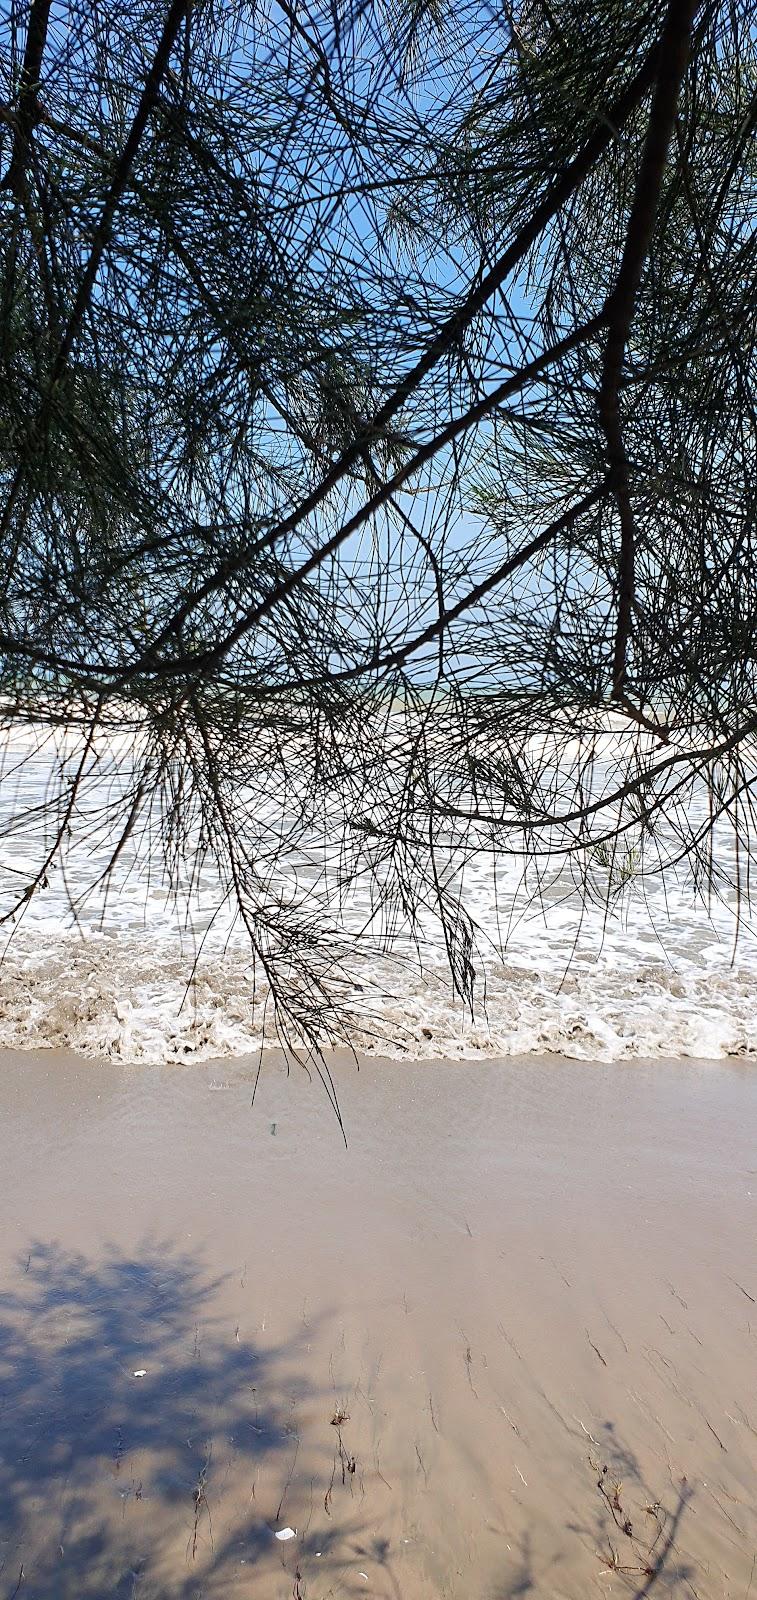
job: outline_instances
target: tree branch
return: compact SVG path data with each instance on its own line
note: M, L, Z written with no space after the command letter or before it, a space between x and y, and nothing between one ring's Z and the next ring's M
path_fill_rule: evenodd
M51 0L32 0L20 80L18 110L14 119L14 138L9 166L0 188L9 190L20 198L23 192L32 134L38 118L38 105L42 60L46 42Z
M219 645L192 658L161 664L161 676L170 676L189 671L205 671L218 663L239 640L285 599L374 514L417 472L443 448L491 413L508 398L524 389L548 367L596 334L603 325L604 317L602 313L578 329L528 363L417 449L413 456L387 481L299 567L289 572L269 595L244 615ZM241 557L223 567L222 574L214 574L188 599L154 642L145 657L122 674L118 681L122 686L151 664L157 666L156 653L181 627L197 604L210 597L222 583L255 560L269 541L265 540Z
M317 509L350 469L362 460L365 452L444 355L459 340L466 329L525 256L549 222L575 192L655 81L659 49L655 46L632 81L605 116L578 154L548 191L496 264L469 292L462 304L444 323L415 366L403 378L364 429L344 451L324 475L316 488L233 566L224 565L223 571L203 587L203 599L225 584L255 556L273 548ZM306 564L311 571L354 531L350 522ZM386 493L396 488L396 480L391 480Z
M450 607L440 606L438 615L424 630L395 650L384 655L377 652L369 659L357 665L316 680L298 679L298 688L316 687L317 683L342 681L400 666L426 644L431 643L462 615L564 533L569 531L578 519L600 502L607 489L607 478L601 482L549 524L479 583L474 585ZM641 721L640 713L629 711L636 721ZM641 724L649 729L650 725L644 718ZM661 734L662 730L654 724L654 731ZM260 698L267 698L264 690Z
M622 701L626 692L627 658L634 602L636 529L631 497L629 464L624 442L619 397L626 346L634 311L636 294L651 240L681 85L688 62L696 0L670 0L660 41L658 65L647 132L616 283L606 305L609 321L599 398L599 414L606 441L608 465L620 521L619 600L613 659L613 697Z
M109 240L113 218L124 190L150 114L156 101L161 82L169 63L171 52L183 20L191 8L192 0L173 0L126 142L116 166L94 237L91 251L66 329L53 367L53 383L61 377L84 317L103 254Z

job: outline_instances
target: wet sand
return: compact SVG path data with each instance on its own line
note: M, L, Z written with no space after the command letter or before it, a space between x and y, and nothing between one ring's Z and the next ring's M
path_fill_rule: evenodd
M752 1065L689 1062L607 1065L536 1059L478 1063L336 1063L335 1075L349 1143L346 1150L322 1087L268 1059L253 1109L251 1061L147 1069L61 1056L3 1054L0 1061L0 1592L48 1600L321 1599L365 1595L395 1600L495 1600L526 1595L757 1595L757 1073Z

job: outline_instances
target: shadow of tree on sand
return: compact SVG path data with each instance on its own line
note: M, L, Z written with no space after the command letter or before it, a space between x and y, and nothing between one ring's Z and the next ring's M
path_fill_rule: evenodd
M334 1427L334 1392L316 1389L311 1377L319 1327L312 1317L283 1343L255 1343L234 1327L221 1279L210 1278L187 1251L167 1241L151 1241L130 1256L109 1249L92 1259L40 1242L23 1254L0 1301L0 1600L237 1600L259 1594L270 1600L323 1600L329 1592L349 1596L370 1592L389 1600L425 1590L404 1562L397 1562L401 1509L381 1524ZM691 1594L692 1567L681 1559L678 1540L689 1492L685 1483L667 1507L652 1499L639 1464L606 1423L598 1453L571 1487L572 1515L554 1507L565 1544L553 1571L538 1540L526 1529L495 1586L473 1568L443 1591L449 1595L511 1600L553 1589L581 1593L600 1576L633 1599ZM292 1515L298 1523L297 1539L279 1544L273 1534Z
M255 1572L268 1562L273 1580L266 1592L291 1594L293 1580L281 1570L286 1548L275 1541L276 1483L285 1486L298 1443L296 1417L299 1406L314 1398L307 1381L307 1354L300 1336L283 1346L260 1349L216 1319L211 1305L220 1284L204 1276L190 1255L157 1240L132 1257L111 1251L94 1261L54 1246L36 1244L20 1262L11 1288L0 1297L0 1595L4 1600L15 1591L38 1600L186 1600L245 1591ZM262 1506L254 1484L261 1471L273 1487Z
M564 1524L567 1535L577 1541L573 1556L575 1564L574 1576L583 1570L577 1561L578 1545L591 1564L583 1573L583 1587L588 1587L592 1576L609 1579L607 1592L620 1592L629 1600L644 1600L648 1594L671 1598L680 1595L689 1600L696 1594L694 1565L680 1552L678 1543L682 1523L693 1494L685 1478L674 1487L668 1505L654 1497L645 1483L639 1463L631 1450L620 1442L613 1422L601 1424L604 1445L610 1445L612 1466L589 1455L587 1488L594 1479L596 1494L583 1520L570 1519ZM523 1596L550 1591L560 1574L546 1572L534 1549L531 1535L525 1531L513 1553L512 1571L493 1589L490 1600L523 1600Z

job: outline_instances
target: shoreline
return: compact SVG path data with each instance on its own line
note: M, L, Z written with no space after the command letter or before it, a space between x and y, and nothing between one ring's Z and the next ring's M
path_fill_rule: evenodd
M0 1258L0 1558L10 1592L21 1565L34 1600L181 1600L195 1597L370 1595L395 1600L490 1600L495 1596L640 1592L650 1578L611 1567L652 1567L656 1592L744 1597L757 1547L757 1404L753 1401L757 1300L755 1248L757 1077L748 1060L583 1062L559 1057L447 1062L331 1059L347 1136L347 1149L323 1088L266 1054L254 1107L249 1106L257 1060L235 1058L161 1068L42 1052L0 1052L0 1199L4 1220ZM625 1535L598 1484L619 1482Z

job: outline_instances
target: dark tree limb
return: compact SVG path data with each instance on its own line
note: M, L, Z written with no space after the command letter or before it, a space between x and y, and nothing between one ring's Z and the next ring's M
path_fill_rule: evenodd
M100 264L109 239L114 216L124 190L151 112L155 105L162 80L169 64L170 56L183 21L191 9L192 0L173 0L164 26L159 45L148 74L129 134L115 169L95 234L90 254L58 353L53 371L53 382L62 376L86 311Z
M631 631L635 584L636 529L631 495L629 463L625 448L619 398L626 347L643 267L650 246L682 81L688 64L696 0L670 0L661 37L657 71L644 149L636 183L619 273L606 305L609 323L599 398L599 415L606 441L608 466L620 522L620 550L618 570L619 601L613 656L613 697L621 702L626 695L627 655Z
M38 120L38 100L43 56L46 42L51 0L32 0L19 88L18 108L14 121L14 136L9 166L0 186L21 198L25 185L25 176L30 154L32 134Z

